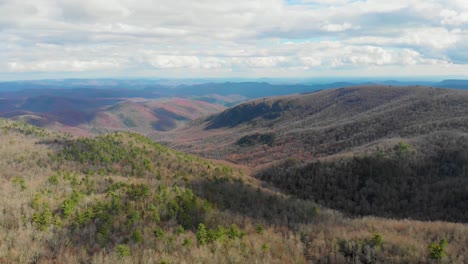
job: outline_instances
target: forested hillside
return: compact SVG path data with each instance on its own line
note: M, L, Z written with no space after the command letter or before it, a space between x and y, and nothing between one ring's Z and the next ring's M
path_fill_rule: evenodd
M451 134L437 134L426 140L423 148L416 149L408 143L400 142L391 148L381 149L371 153L324 161L302 162L295 160L290 160L264 170L255 175L260 179L271 183L285 191L305 199L314 199L320 204L354 215L374 215L392 218L408 218L424 220L443 220L455 222L468 222L468 155L468 135L458 136ZM428 141L435 140L443 145L431 145Z
M245 164L253 167L262 166L272 162L292 157L302 160L316 159L338 154L359 152L370 145L383 144L388 141L404 138L415 138L439 131L468 132L468 91L422 87L363 86L338 89L333 89L304 94L267 98L251 101L228 109L203 121L193 123L189 126L178 129L170 137L155 133L152 138L165 141L178 149L205 156L226 159L236 163ZM244 140L257 137L266 140Z
M281 190L303 199L313 199L318 203L355 216L370 215L402 219L407 218L423 220L441 220L457 222L468 222L468 192L468 152L468 91L421 87L365 86L321 91L313 93L261 99L238 105L190 126L176 131L175 136L166 139L168 144L176 148L209 157L214 157L257 168L257 178L270 183Z
M76 139L20 123L0 119L0 140L8 144L0 144L0 200L0 233L0 261L4 263L184 263L345 263L352 261L359 263L429 261L434 258L449 263L464 263L468 257L466 250L468 227L464 224L386 220L382 218L363 218L351 219L317 204L309 199L300 199L282 194L247 174L241 169L196 157L166 148L140 135L120 132L93 138Z

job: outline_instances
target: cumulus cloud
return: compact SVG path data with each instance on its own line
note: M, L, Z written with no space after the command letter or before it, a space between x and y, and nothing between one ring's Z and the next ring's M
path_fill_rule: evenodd
M423 49L444 50L454 45L459 42L461 35L459 31L453 30L450 31L445 28L439 27L436 28L428 27L427 28L413 29L405 29L400 31L398 37L391 36L375 36L351 37L344 41L350 44L371 44L390 47L412 47L415 49Z
M349 23L345 23L341 24L327 24L321 27L324 31L333 32L338 32L347 30L353 28L353 26Z
M178 56L158 55L151 59L150 58L150 63L153 67L158 68L198 68L200 64L200 60L195 56Z
M449 10L445 9L441 11L440 16L442 20L441 21L442 24L445 25L459 26L463 24L468 23L468 12L458 12L454 10Z
M84 61L62 60L43 60L45 61L27 62L9 62L7 63L9 71L20 72L59 72L63 71L78 72L83 71L104 70L117 69L121 67L118 63L109 61Z
M189 71L205 76L215 76L220 72L227 74L272 76L296 74L308 75L316 72L355 71L363 75L376 73L376 67L382 70L402 66L421 70L425 67L441 67L441 72L449 72L451 68L446 65L464 66L468 59L466 52L468 21L468 6L461 0L397 0L391 1L369 0L240 0L234 1L214 0L194 1L186 0L158 1L150 0L1 0L0 5L0 71L26 75L30 72L42 72L46 73L115 71L124 72L129 68L134 73L142 72L157 76L169 73L173 76L184 77Z
M322 63L321 59L317 58L319 56L315 57L311 56L309 57L300 57L301 62L307 67L316 67L321 65Z

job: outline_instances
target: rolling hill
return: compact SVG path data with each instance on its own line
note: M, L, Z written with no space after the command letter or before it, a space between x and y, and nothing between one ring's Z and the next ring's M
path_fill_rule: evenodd
M76 135L87 136L111 131L126 130L148 133L154 130L159 131L169 131L179 126L183 123L215 113L222 111L224 107L217 104L208 103L204 101L178 98L154 99L130 98L77 98L41 95L36 97L29 97L22 99L4 99L0 108L0 117L10 118L42 127L49 128Z
M147 104L142 104L142 99L151 101L166 100L173 98L180 98L184 100L193 100L192 104L197 108L208 109L202 115L215 114L216 110L220 110L219 105L230 107L249 100L258 98L310 92L334 88L354 86L358 83L370 83L364 81L348 82L297 84L289 82L272 84L264 82L221 82L201 83L188 80L186 84L164 80L136 79L132 80L107 79L66 79L62 80L48 80L9 82L0 83L0 116L28 122L37 125L80 135L89 135L119 129L129 129L135 131L147 133L153 131L166 131L171 130L194 119L165 110L169 107L152 112L156 109ZM438 87L448 87L453 86L461 89L465 88L466 81L460 80L446 80L441 82L429 83ZM403 81L383 81L379 83L390 83L396 85L404 85L408 83ZM243 115L262 109L243 110L236 108ZM215 119L212 128L222 125ZM148 121L141 121L142 117L147 117ZM119 112L117 116L112 113L113 110ZM201 109L193 109L198 114ZM210 107L201 102L210 103ZM135 116L135 120L131 120L131 116ZM197 114L196 119L202 116ZM143 113L133 114L139 111ZM110 112L105 111L110 108Z
M306 199L313 199L319 203L352 215L371 215L394 218L408 218L424 220L442 220L467 223L468 193L468 145L468 91L419 87L364 86L348 88L327 90L311 93L260 99L235 106L215 115L174 131L173 136L165 139L166 144L181 150L211 158L224 159L254 168L258 179L270 183L284 192Z
M93 120L90 121L89 127L97 130L106 131L131 130L146 134L155 131L159 131L163 132L172 130L181 125L190 121L207 116L213 113L218 113L226 108L217 104L213 104L202 101L177 98L169 98L156 100L138 99L127 100L98 111Z
M468 92L460 90L440 89L425 87L362 86L356 87L326 90L310 93L260 99L244 103L228 109L223 112L174 131L175 135L167 139L155 133L153 138L167 141L170 145L182 150L208 157L216 157L255 167L292 157L302 160L310 160L351 153L365 152L369 147L396 143L404 139L413 140L417 145L421 136L447 131L464 133L468 132Z
M319 205L309 199L305 200L282 194L270 186L252 177L240 168L186 154L163 146L141 135L127 132L117 132L90 138L76 138L10 120L0 119L0 142L9 142L0 146L0 196L1 202L0 232L3 236L0 245L0 261L4 263L162 263L184 263L189 262L222 263L348 263L403 262L407 263L439 261L450 263L464 263L467 259L468 228L466 224L397 220L369 217L349 218Z

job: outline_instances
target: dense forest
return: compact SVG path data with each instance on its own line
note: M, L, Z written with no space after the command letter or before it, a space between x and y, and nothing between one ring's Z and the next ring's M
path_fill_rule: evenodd
M409 218L424 220L442 220L460 222L468 222L468 209L468 143L466 136L457 137L451 133L433 135L425 139L424 149L417 149L407 143L401 142L390 148L381 149L371 153L323 161L316 161L308 163L290 160L264 170L257 174L257 178L269 182L278 187L301 198L308 199L313 199L319 203L354 215L373 215L385 217Z

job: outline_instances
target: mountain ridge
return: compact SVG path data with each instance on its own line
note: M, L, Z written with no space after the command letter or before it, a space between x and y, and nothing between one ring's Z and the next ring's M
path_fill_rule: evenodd
M190 126L176 130L173 139L159 138L180 149L207 156L220 156L237 163L248 164L249 155L252 160L251 165L255 165L255 155L270 156L275 160L293 157L304 159L318 158L349 151L364 145L393 138L409 138L436 131L453 130L467 132L468 95L467 91L424 87L361 86L357 87L324 90L312 93L260 99L237 105L207 119L199 121ZM275 142L268 148L257 145L240 148L235 144L241 137L253 134L264 134L275 133ZM233 153L242 156L243 160L233 157ZM214 142L220 143L220 148L215 150ZM157 139L159 134L155 133L152 138ZM211 136L209 140L204 139L204 135ZM262 160L258 165L265 164Z

